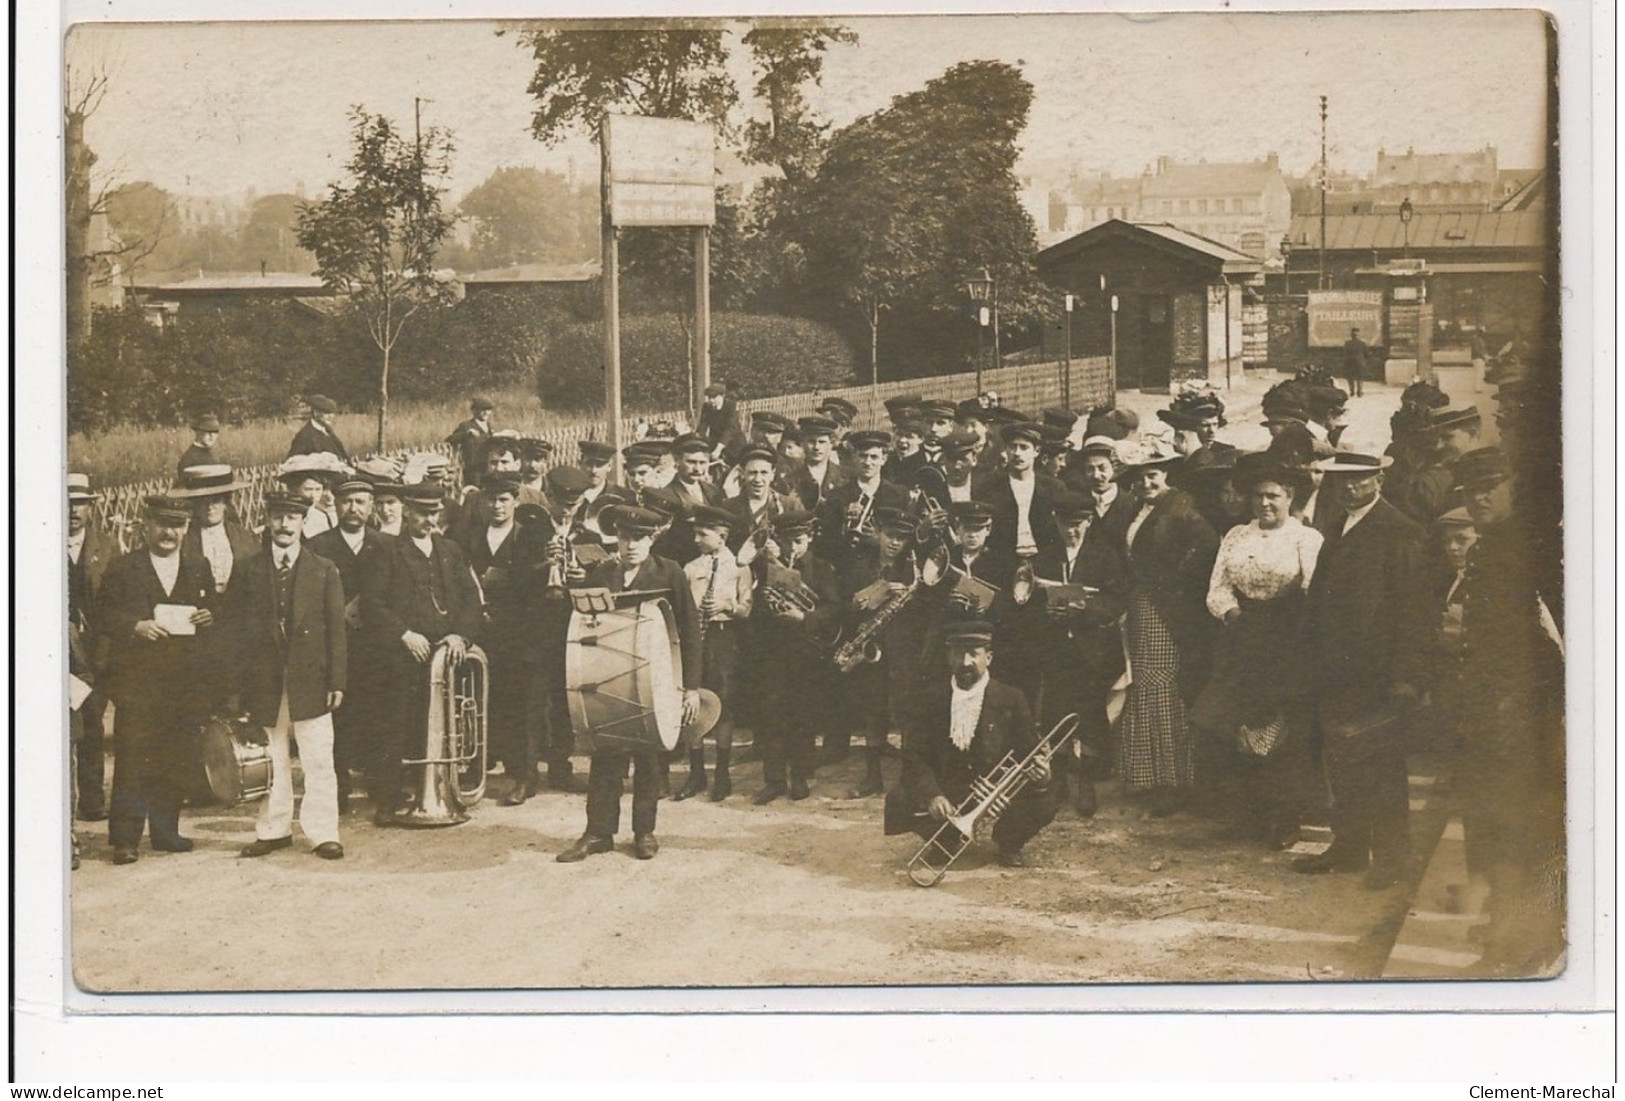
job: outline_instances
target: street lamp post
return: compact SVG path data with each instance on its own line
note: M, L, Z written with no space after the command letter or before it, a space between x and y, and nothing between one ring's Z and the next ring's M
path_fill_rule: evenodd
M1401 222L1404 238L1402 257L1408 261L1409 257L1409 227L1414 215L1414 207L1410 200L1407 196L1399 206L1398 215Z
M978 396L983 392L982 379L985 339L985 331L991 318L994 328L995 354L998 355L998 339L996 313L997 305L996 284L987 269L983 267L979 277L966 280L967 291L972 300L979 304L992 302L992 313L987 305L978 305L978 354L976 364L976 388Z

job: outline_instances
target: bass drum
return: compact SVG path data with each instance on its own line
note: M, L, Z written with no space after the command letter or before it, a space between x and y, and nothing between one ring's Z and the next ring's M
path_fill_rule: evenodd
M267 745L251 743L244 736L249 723L214 717L200 731L198 750L208 797L211 802L227 808L262 797L269 791L271 780L271 764Z
M566 642L566 690L573 733L587 752L611 750L643 753L677 748L682 735L681 657L673 613L665 598L654 598L604 612L573 612Z

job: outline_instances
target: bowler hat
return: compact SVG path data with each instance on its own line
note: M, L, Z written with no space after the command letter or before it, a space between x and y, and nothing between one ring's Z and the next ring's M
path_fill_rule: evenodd
M1139 428L1139 418L1132 410L1124 409L1101 409L1091 412L1087 422L1085 437L1101 437L1117 440L1125 440Z
M1051 407L1042 411L1042 422L1047 425L1058 427L1070 432L1076 424L1077 416L1073 411L1060 407Z

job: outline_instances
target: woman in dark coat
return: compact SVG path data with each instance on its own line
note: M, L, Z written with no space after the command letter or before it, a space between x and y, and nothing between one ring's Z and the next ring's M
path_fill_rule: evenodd
M1188 718L1198 740L1214 749L1213 760L1239 781L1233 793L1253 826L1272 843L1286 841L1315 809L1308 743L1307 687L1312 681L1303 619L1305 595L1324 539L1292 513L1294 505L1310 489L1306 474L1278 466L1268 452L1241 456L1233 475L1238 488L1252 504L1253 521L1227 531L1219 546L1206 598L1207 611L1221 624L1211 680L1192 707Z
M1164 816L1180 809L1195 782L1194 749L1185 710L1206 681L1213 624L1203 605L1218 539L1188 493L1170 487L1167 476L1182 458L1170 447L1143 445L1126 463L1124 474L1140 499L1140 507L1127 529L1125 544L1130 580L1125 639L1132 678L1119 736L1118 770L1130 792L1150 791L1152 815Z

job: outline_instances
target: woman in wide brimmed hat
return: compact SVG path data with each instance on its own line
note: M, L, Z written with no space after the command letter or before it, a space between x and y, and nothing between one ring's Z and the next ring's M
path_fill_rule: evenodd
M1182 456L1159 440L1124 449L1122 478L1134 489L1141 505L1128 526L1124 543L1131 578L1125 637L1132 678L1120 731L1118 769L1130 792L1152 792L1152 814L1168 815L1179 809L1195 782L1194 749L1186 719L1186 708L1206 679L1212 623L1203 604L1217 538L1188 493L1172 487L1167 478Z
M1218 445L1215 437L1218 430L1226 425L1224 404L1216 394L1203 391L1194 391L1177 394L1168 408L1158 411L1158 417L1176 430L1175 448L1183 454L1190 454L1203 449L1225 449L1230 445Z
M1312 801L1313 782L1307 740L1307 685L1312 678L1303 658L1308 651L1303 629L1304 600L1324 537L1293 515L1294 500L1307 489L1304 472L1282 467L1266 452L1242 455L1233 474L1237 489L1250 501L1253 520L1228 532L1219 545L1206 596L1207 611L1224 626L1216 648L1212 677L1190 711L1190 723L1204 741L1219 751L1218 760L1239 752L1242 784L1242 800L1262 835L1274 843L1291 839Z

